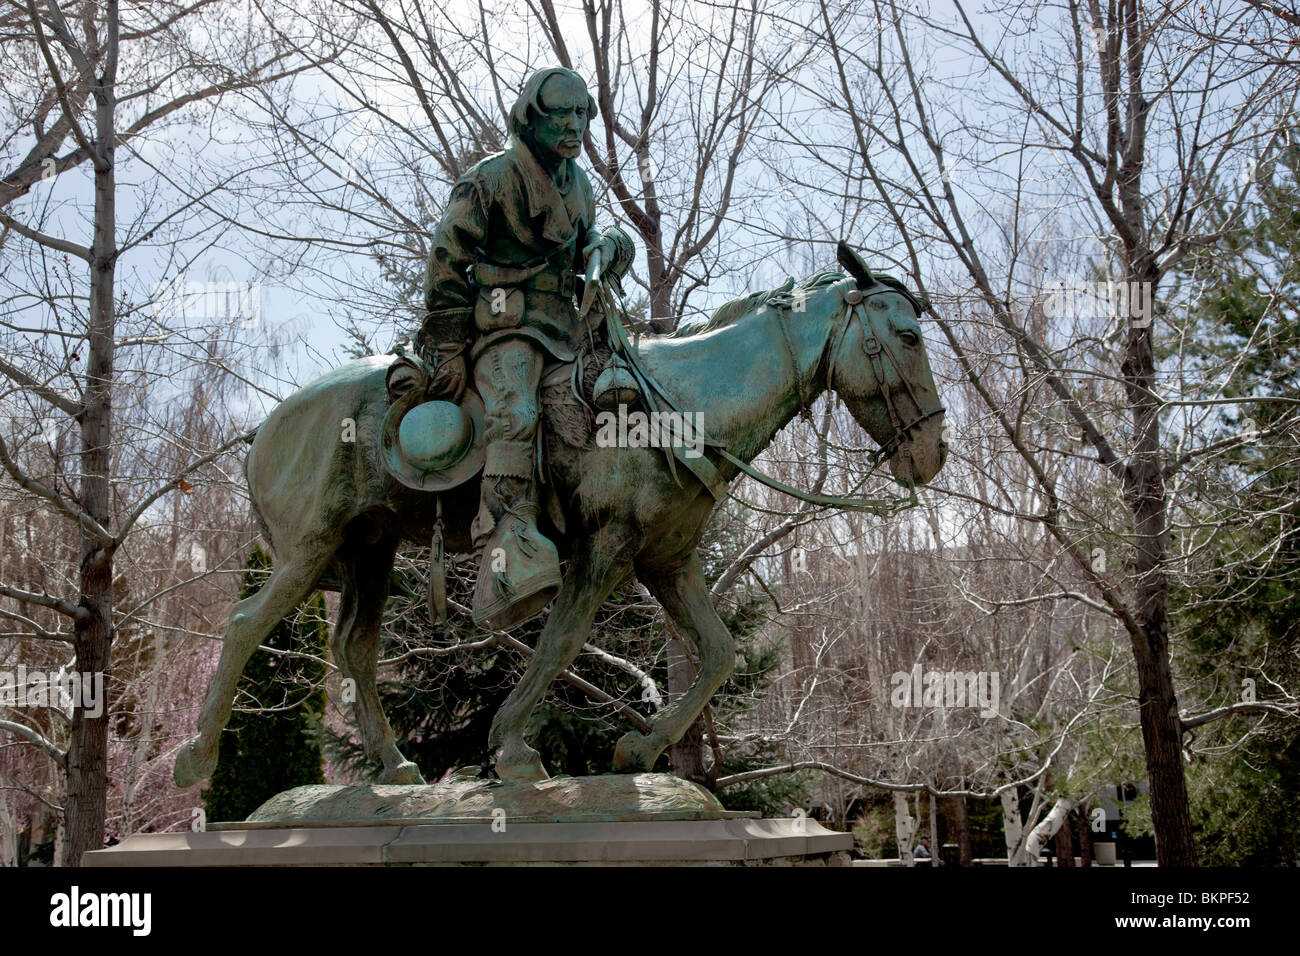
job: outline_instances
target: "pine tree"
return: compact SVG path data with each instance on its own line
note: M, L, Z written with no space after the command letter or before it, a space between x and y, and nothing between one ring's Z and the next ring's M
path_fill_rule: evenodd
M1294 434L1295 403L1300 396L1300 185L1300 147L1292 144L1275 164L1260 170L1256 205L1220 249L1207 250L1188 262L1183 277L1204 289L1194 307L1200 330L1193 343L1207 370L1237 368L1226 380L1225 397L1258 400L1226 406L1215 439L1243 438L1205 478L1215 484L1207 496L1235 501L1240 515L1256 516L1204 532L1211 555L1197 580L1176 596L1174 610L1189 643L1180 665L1211 689L1207 695L1215 704L1234 703L1253 693L1262 701L1275 695L1265 675L1290 689L1300 682L1300 488L1300 470ZM1300 856L1300 732L1294 723L1244 713L1195 729L1194 748L1221 752L1192 760L1188 772L1200 857L1207 865L1292 865ZM1206 195L1226 222L1228 204L1207 186Z

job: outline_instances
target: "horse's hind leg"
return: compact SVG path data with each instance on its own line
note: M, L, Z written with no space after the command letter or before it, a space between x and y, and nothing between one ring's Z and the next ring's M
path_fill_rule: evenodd
M356 693L355 715L366 755L381 762L383 767L379 782L386 784L421 784L425 782L416 764L405 759L397 747L393 732L379 701L376 684L376 664L382 617L397 538L386 536L373 543L361 540L349 541L337 556L342 579L339 615L331 642L334 657L346 677L355 681Z
M523 677L494 717L489 736L490 747L496 753L495 768L501 779L512 782L531 782L548 779L538 752L526 743L523 733L530 716L555 679L575 658L589 634L596 611L614 589L631 572L631 559L626 539L613 527L607 526L575 548L560 591Z
M218 667L200 713L198 724L199 734L182 746L177 756L173 775L178 786L187 787L210 776L216 767L220 735L230 717L239 679L251 655L277 624L300 604L317 584L334 553L337 543L315 540L316 544L286 550L284 559L277 563L268 580L257 593L237 603L231 612Z
M641 579L659 600L672 620L696 642L700 658L700 670L688 691L649 720L653 731L649 735L634 731L623 736L616 745L614 765L615 772L633 772L651 769L663 750L681 738L734 668L734 641L710 601L698 555L694 551L679 568L663 573L640 572Z

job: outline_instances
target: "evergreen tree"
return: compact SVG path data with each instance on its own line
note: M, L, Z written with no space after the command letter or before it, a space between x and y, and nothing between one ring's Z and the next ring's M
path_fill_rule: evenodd
M319 728L325 706L324 665L314 661L257 650L242 673L235 711L220 741L218 764L207 789L202 793L208 821L241 821L273 795L296 786L325 783ZM328 636L325 603L318 592L313 594L293 617L282 620L265 640L265 647L322 656ZM271 557L256 544L245 565L241 599L255 594L269 576Z
M1176 595L1175 619L1188 636L1180 667L1209 688L1205 696L1217 705L1273 696L1270 680L1293 689L1300 681L1300 466L1294 430L1296 401L1300 396L1300 148L1292 144L1275 164L1259 170L1257 201L1241 227L1231 231L1221 249L1206 250L1186 263L1183 280L1204 289L1194 306L1201 330L1192 343L1208 373L1235 366L1237 374L1223 375L1225 397L1256 400L1227 406L1214 437L1241 439L1203 479L1211 483L1206 499L1232 501L1242 519L1186 532L1211 555L1189 587ZM1193 730L1197 751L1218 753L1193 760L1187 769L1201 860L1208 865L1293 865L1300 857L1300 731L1294 722L1242 713ZM1228 203L1206 188L1226 223Z
M403 754L417 764L430 782L453 770L471 766L489 767L491 758L487 737L493 716L522 676L527 658L504 643L470 650L448 650L481 642L488 636L472 624L467 615L453 611L446 627L432 621L419 577L427 572L428 549L410 548L399 553L380 646L380 660L406 656L379 684L379 696ZM575 776L607 772L615 741L628 727L561 680L534 713L528 735L552 772ZM331 733L326 740L328 757L357 778L375 778L380 768L366 759L358 740ZM448 601L466 608L473 598L473 566L448 564ZM600 666L591 667L577 664L584 677L613 694L627 689L626 700L636 702L629 674L623 682ZM512 630L512 637L534 647L545 620L544 614Z

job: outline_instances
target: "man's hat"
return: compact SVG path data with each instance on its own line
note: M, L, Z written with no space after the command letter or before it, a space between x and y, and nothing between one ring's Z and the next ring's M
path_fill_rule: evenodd
M485 447L483 439L485 410L481 399L474 390L467 389L459 405L443 400L423 401L422 390L413 388L391 404L385 416L380 432L379 445L380 457L389 473L405 486L424 491L442 491L458 486L476 475L484 465Z

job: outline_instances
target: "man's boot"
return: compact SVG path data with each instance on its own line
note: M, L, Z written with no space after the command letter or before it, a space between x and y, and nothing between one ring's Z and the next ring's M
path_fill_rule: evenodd
M476 624L492 629L507 630L539 613L558 593L561 583L558 553L553 543L537 529L538 507L535 488L532 441L497 441L487 446L483 485L483 509L495 520L489 532L476 539L476 545L482 540L482 553L473 604L473 618ZM480 528L489 516L481 512L476 526Z

